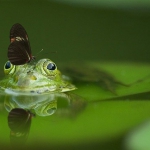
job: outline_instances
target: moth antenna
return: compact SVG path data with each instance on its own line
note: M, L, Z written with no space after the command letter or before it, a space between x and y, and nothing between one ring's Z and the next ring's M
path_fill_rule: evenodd
M33 56L33 60L35 60L38 56L44 49L42 49L35 55L37 56ZM51 51L51 53L57 53L57 51Z
M35 57L34 55L35 58L45 49L41 49L36 55Z

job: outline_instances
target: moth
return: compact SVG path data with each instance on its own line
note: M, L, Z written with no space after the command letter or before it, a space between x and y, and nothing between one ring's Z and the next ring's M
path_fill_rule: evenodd
M8 48L8 52L7 55L10 62L14 65L22 65L30 62L30 61L35 59L35 58L31 53L31 49L28 36L26 31L22 25L18 23L17 23L13 25L10 30L10 44Z

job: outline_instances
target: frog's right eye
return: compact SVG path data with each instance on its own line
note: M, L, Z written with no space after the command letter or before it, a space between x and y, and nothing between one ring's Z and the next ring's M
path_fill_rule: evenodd
M38 70L39 69L41 73L42 74L49 77L50 79L51 77L51 79L56 77L59 71L58 72L57 67L55 63L48 59L41 59L41 61L40 59L36 65Z
M10 61L7 61L4 66L4 72L6 75L13 74L15 70L15 66L13 64L12 65Z

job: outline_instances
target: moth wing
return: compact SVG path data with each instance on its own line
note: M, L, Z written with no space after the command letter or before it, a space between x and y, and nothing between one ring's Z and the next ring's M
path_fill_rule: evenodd
M15 41L11 43L8 48L8 53L7 55L10 62L15 65L21 65L26 63L30 61L31 59L31 57L27 50L29 47L28 48L28 43L25 41Z
M27 42L28 44L28 48L26 50L30 56L31 54L31 49L28 36L26 31L22 25L18 23L17 23L13 25L10 30L10 42L12 43L16 41L20 41L23 40Z

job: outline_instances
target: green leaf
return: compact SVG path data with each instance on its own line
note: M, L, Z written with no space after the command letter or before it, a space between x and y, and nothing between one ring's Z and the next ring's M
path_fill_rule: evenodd
M89 64L91 68L95 67L102 70L107 72L115 77L115 79L129 86L118 85L115 90L117 95L114 94L107 90L105 90L100 87L98 87L96 83L80 84L77 91L73 92L81 96L90 101L98 100L111 99L117 98L125 96L129 96L135 94L150 92L150 73L149 64L132 63L126 62L128 63L112 63L114 62L106 63L98 63L94 62L96 63L91 63L87 64L89 67Z

